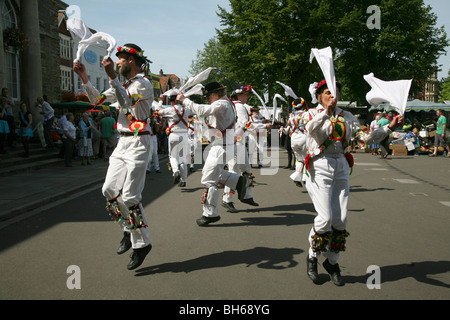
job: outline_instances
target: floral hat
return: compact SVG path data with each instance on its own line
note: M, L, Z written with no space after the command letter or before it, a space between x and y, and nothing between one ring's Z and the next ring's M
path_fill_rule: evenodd
M121 53L127 53L131 55L135 56L143 60L148 63L152 63L144 54L144 50L143 50L138 46L134 44L129 43L118 47L117 50L116 56L117 56Z

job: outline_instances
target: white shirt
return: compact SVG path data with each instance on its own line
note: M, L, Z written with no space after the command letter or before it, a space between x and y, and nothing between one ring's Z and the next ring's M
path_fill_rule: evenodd
M67 132L70 136L72 139L76 139L76 129L73 123L69 121L65 121L63 127L63 131L67 131ZM63 134L63 138L66 139L68 138L64 132Z
M346 129L344 143L340 141L333 141L333 143L325 149L324 154L331 157L340 157L344 155L345 150L351 143L351 139L358 134L358 139L368 145L378 142L384 139L391 131L387 126L376 130L368 135L364 133L361 129L359 122L354 115L337 107L336 106L335 115L336 119L341 114L343 114ZM333 128L332 123L323 106L319 104L318 107L309 110L308 112L311 119L308 122L305 127L307 134L307 149L310 154L315 154L320 146L331 136Z
M128 112L137 120L144 121L146 124L145 131L152 132L147 120L151 117L152 108L151 109L154 98L153 87L151 81L146 78L142 72L127 81L125 85L121 85L117 77L114 80L110 81L111 88L102 93L105 98L104 102L118 102L120 111L118 115L117 126L117 130L120 132L132 132L129 128L131 122L127 117ZM89 82L82 85L86 91L91 103L95 105L99 102L102 97L97 89ZM138 103L133 103L133 100L138 100Z
M159 111L159 115L168 119L168 126L171 127L170 132L184 133L188 132L188 128L186 124L188 124L188 118L191 113L189 109L181 105L175 105L175 106L167 108L162 109ZM183 120L179 119L181 115ZM178 115L177 113L178 110Z
M42 105L40 105L41 109L43 113L44 120L48 120L54 117L54 110L50 105L48 102L44 101Z
M220 99L215 101L209 105L201 104L197 104L187 98L183 101L183 105L185 105L192 113L196 114L200 117L206 117L210 126L224 133L225 144L234 144L235 139L235 135L234 130L236 118L236 113L235 108L231 101L225 96ZM232 136L228 137L230 134L225 134L227 129L233 129ZM210 132L215 130L208 130L210 141L213 137L214 133Z

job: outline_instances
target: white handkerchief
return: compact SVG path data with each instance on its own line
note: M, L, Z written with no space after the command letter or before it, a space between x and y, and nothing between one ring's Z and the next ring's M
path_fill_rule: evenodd
M332 51L331 47L327 47L322 49L313 48L311 49L310 62L311 63L315 57L321 69L325 79L327 83L328 88L334 97L336 97L336 80L334 67Z
M275 82L279 84L284 88L285 92L286 97L287 96L290 96L295 99L298 99L298 97L290 87L278 81Z
M181 92L183 92L188 89L195 85L200 83L208 78L211 71L217 68L211 67L209 67L194 77L189 78L189 79L180 89Z
M78 19L79 18L70 17L66 22L67 29L76 35L80 40L78 45L76 57L74 63L80 61L81 57L89 46L89 45L97 43L101 41L106 41L109 45L107 50L108 54L105 58L109 58L111 55L116 45L116 40L110 35L102 32L98 32L94 34L91 33L89 29L82 20Z
M316 87L318 84L318 82L313 82L315 83L310 84L309 89L309 91L311 95L312 100L312 104L314 104L318 103L318 101L316 95Z
M266 114L266 115L270 115L269 111L267 109L266 104L261 97L254 89L253 87L252 91L254 95L255 93L255 96L259 99L262 104L263 107Z
M372 88L366 95L367 102L373 106L377 106L383 103L388 102L392 107L396 108L401 115L404 114L410 89L412 81L412 79L408 80L386 81L381 80L375 77L373 73L363 76L365 80Z
M277 117L277 98L281 99L282 101L286 102L286 100L279 94L275 94L274 98L273 99L273 121L271 122L275 123L274 122Z

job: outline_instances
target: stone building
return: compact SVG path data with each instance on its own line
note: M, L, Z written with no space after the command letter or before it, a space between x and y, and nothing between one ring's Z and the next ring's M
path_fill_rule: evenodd
M35 119L39 121L41 117L38 110L35 106L36 98L42 96L49 101L59 101L61 94L60 49L60 42L58 28L58 11L67 8L67 4L59 0L0 0L0 15L1 19L0 46L5 49L0 51L0 86L8 88L10 94L15 101L26 101ZM26 36L27 40L24 48L4 45L11 42L7 32L12 29L20 30L21 34Z
M439 82L437 78L437 72L435 72L426 80L424 90L424 99L422 100L429 102L438 102L439 100Z

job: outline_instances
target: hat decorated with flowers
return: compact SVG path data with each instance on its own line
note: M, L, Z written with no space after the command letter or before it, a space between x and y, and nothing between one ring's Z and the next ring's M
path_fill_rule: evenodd
M328 86L326 80L322 80L322 81L318 83L315 87L316 90L315 93L316 96L320 95L324 90L328 88ZM342 88L342 85L338 82L336 82L336 85L339 90L340 92Z
M304 107L308 107L306 101L302 98L301 97L292 101L292 105L293 109L297 109L297 110L302 108Z
M141 59L146 63L152 63L144 54L144 50L143 50L138 46L136 44L128 43L118 47L117 50L116 56L117 56L122 53L126 53L132 55Z
M252 86L250 85L240 85L236 87L235 88L232 92L232 95L243 94L241 93L248 92L252 92L253 90Z

